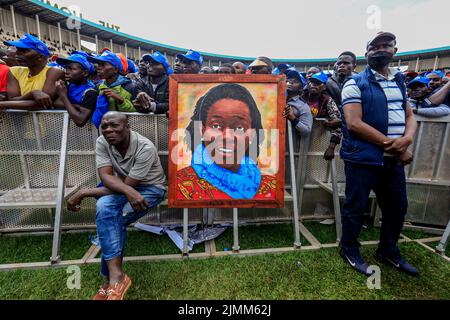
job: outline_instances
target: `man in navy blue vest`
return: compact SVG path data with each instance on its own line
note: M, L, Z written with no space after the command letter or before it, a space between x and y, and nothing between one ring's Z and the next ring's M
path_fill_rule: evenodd
M364 209L371 191L375 192L382 214L382 223L379 245L375 255L381 261L411 275L418 275L418 270L404 260L397 245L407 211L408 204L406 190L406 182L404 166L412 162L412 154L407 148L412 144L417 125L412 111L407 99L403 73L394 68L388 67L397 51L395 34L380 31L367 45L366 58L368 65L363 72L354 76L345 84L342 92L343 136L341 156L345 163L346 185L346 197L343 208L342 217L343 234L341 240L341 256L356 270L368 276L370 275L369 266L360 255L358 238L362 227Z

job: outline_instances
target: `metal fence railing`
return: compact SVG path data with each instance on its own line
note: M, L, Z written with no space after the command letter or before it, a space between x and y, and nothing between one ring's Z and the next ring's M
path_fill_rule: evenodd
M63 200L78 188L95 187L99 181L95 166L95 142L98 136L98 130L90 124L80 128L70 124L68 114L63 111L50 111L28 112L10 110L1 113L0 137L0 233L47 231L54 231L57 237L61 230L95 228L95 203L93 199L84 200L81 213L74 214L67 211ZM292 178L295 177L300 218L313 215L317 210L318 204L331 208L331 213L337 212L337 225L339 229L340 202L343 198L345 177L343 161L339 158L338 150L335 161L327 162L322 158L329 141L329 134L320 121L315 121L311 136L303 140L294 132L292 144L293 160L286 153L286 189L291 195L284 210L239 209L240 222L259 222L293 220ZM447 225L450 218L450 117L435 119L418 117L419 127L414 145L414 163L407 168L409 208L407 219L412 222L441 228ZM131 128L153 141L158 149L162 164L166 173L168 160L169 122L166 116L128 114ZM193 223L207 222L233 222L233 208L220 210L189 209L189 221ZM144 223L161 224L183 223L183 209L170 209L164 205L155 209L140 221ZM55 247L51 260L57 260L59 248ZM295 170L290 170L292 162Z

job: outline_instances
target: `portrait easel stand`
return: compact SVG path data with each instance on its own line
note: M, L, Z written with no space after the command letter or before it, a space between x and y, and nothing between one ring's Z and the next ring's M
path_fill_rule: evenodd
M291 182L292 187L291 188L292 195L289 195L285 190L285 199L292 199L293 203L293 212L294 234L294 241L293 245L296 250L301 248L299 215L299 204L296 180L296 173L294 157L294 148L292 128L291 122L287 120L287 127L290 168ZM233 239L234 237L233 246L233 253L237 254L240 252L239 239L239 233L238 208L233 208ZM183 257L189 257L188 236L188 208L183 208Z

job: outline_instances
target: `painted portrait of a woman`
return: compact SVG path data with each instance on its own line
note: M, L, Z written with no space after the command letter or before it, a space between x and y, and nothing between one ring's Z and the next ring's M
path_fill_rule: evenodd
M262 175L258 165L258 158L260 151L260 146L265 139L262 123L261 114L255 101L250 92L243 86L233 83L225 83L212 88L203 96L197 100L194 111L186 130L186 143L192 153L191 165L177 172L176 189L178 200L252 200L274 199L276 195L276 178L269 175Z

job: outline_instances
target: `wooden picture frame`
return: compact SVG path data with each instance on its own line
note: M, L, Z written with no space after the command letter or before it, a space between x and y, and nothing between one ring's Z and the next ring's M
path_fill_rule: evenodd
M286 103L286 80L284 75L236 75L224 74L186 75L172 74L170 78L169 145L169 185L168 202L169 208L284 208L285 150L286 119L282 116ZM197 132L201 138L195 137Z

